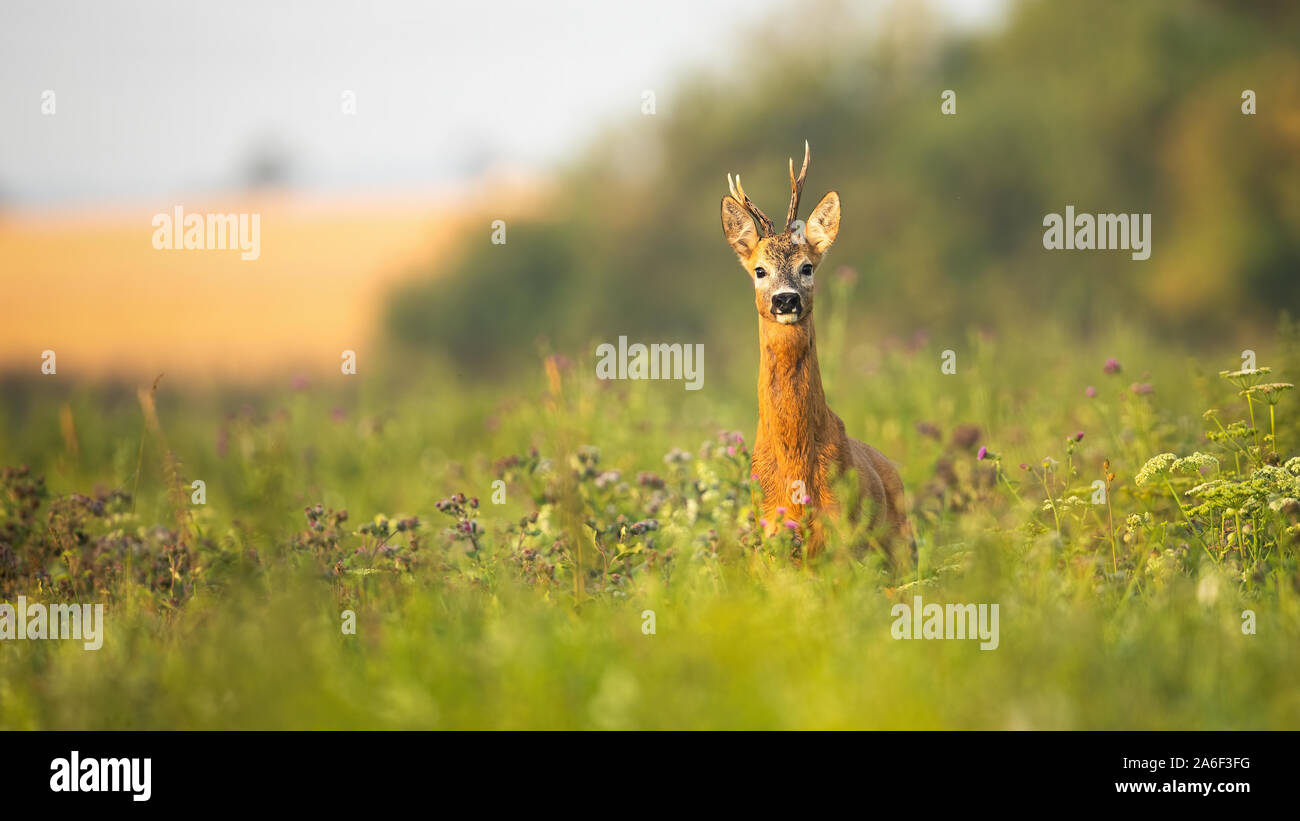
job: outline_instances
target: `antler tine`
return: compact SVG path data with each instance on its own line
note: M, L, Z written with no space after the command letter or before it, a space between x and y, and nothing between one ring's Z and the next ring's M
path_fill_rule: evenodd
M731 174L728 174L728 182L731 195L736 200L751 213L759 224L765 235L770 236L776 233L772 222L747 196L744 191L738 173L733 183Z
M790 230L797 217L798 208L802 190L806 176L810 157L809 141L805 140L805 154L801 170L796 180L793 168L793 159L789 158L789 173L792 192L786 222L786 231Z

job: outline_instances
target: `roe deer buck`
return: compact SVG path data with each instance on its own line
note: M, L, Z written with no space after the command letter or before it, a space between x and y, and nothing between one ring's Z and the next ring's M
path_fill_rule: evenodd
M840 475L856 471L860 492L855 500L844 499L851 521L860 521L864 502L872 505L869 521L872 532L889 553L899 544L911 544L911 530L905 513L902 480L895 466L875 448L847 437L843 421L827 407L820 376L812 314L815 270L836 237L841 219L838 192L828 192L812 211L802 231L796 230L797 211L810 157L806 141L804 164L797 179L790 159L791 196L784 233L777 233L772 222L745 194L738 175L721 201L722 226L727 241L754 282L759 320L760 366L758 382L759 420L751 467L761 486L767 536L773 535L787 520L800 520L806 511L814 513L806 554L813 555L824 545L824 529L815 512L841 513L841 503L832 495L831 484Z

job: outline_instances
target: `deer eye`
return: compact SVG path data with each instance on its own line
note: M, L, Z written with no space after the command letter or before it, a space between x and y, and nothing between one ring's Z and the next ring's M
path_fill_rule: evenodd
M762 278L766 276L767 272L764 268L760 267L756 267L754 270L755 276L758 278Z
M807 276L811 276L813 273L813 266L810 264L804 264L801 269L802 275Z

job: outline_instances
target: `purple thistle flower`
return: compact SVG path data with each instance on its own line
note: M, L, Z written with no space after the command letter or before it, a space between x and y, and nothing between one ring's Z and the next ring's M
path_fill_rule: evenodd
M984 460L988 454L988 450L986 446L981 446L977 453L977 460Z
M1123 369L1121 365L1115 358L1111 357L1106 360L1103 369L1106 374L1114 374L1119 372Z
M1097 389L1093 386L1089 385L1085 390L1085 395L1090 398L1096 397L1097 393Z

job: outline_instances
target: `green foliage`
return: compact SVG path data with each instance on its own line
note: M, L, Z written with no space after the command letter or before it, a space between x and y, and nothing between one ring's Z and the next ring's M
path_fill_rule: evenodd
M547 330L550 321L563 314L569 322L582 320L580 313L574 310L582 261L581 248L562 226L522 225L509 231L505 245L471 245L471 254L452 271L438 271L435 279L401 286L392 297L387 315L388 328L406 343L423 348L436 343L458 362L468 365L500 364L505 355L500 343L503 334L516 344L513 352L517 366L519 354L528 355L533 340L521 335L531 328L535 335Z
M26 389L22 404L0 404L5 420L0 459L33 467L6 471L0 499L0 575L6 599L104 601L107 632L103 650L85 651L74 641L6 641L0 645L0 727L61 727L1298 727L1300 710L1281 684L1300 666L1296 483L1300 460L1286 434L1293 394L1279 393L1276 433L1254 427L1242 389L1137 331L1114 326L1104 347L1071 343L1045 327L1024 340L972 334L954 375L939 372L941 344L922 341L862 360L849 336L828 335L822 357L839 363L828 397L851 431L901 462L920 545L917 564L900 567L843 549L849 536L833 526L825 556L801 561L798 528L763 542L742 428L755 420L753 400L711 383L693 393L672 382L606 383L553 358L547 376L525 376L490 392L445 380L350 394L323 386L263 396L159 394L160 417L175 455L164 459L148 433L140 475L118 475L116 452L84 439L79 458L60 450L58 410L66 398ZM894 641L890 607L920 594L928 602L997 602L1002 609L1000 647L986 652L966 641ZM129 404L106 407L93 390L72 399L73 418L139 448L140 420ZM169 482L205 479L208 503L177 517ZM1206 401L1221 405L1208 424L1194 411ZM1242 633L1243 611L1254 611L1258 633ZM346 610L356 613L356 635L342 632ZM184 477L166 471L183 457Z
M1300 167L1288 101L1300 98L1300 8L1286 4L1140 0L1121 3L1022 3L1013 5L1005 30L944 38L911 3L892 38L826 4L809 13L817 25L790 27L788 13L739 36L738 65L722 76L692 74L662 99L658 114L614 123L575 155L580 158L559 180L544 223L512 222L507 246L489 246L487 226L464 237L464 262L430 266L428 282L393 297L390 329L399 344L448 349L465 365L516 360L542 336L562 351L626 335L702 342L725 355L752 325L751 289L722 238L718 209L728 172L740 172L761 208L780 215L787 200L786 160L808 139L813 147L805 209L829 188L840 191L845 218L823 275L846 263L864 272L852 306L854 319L876 335L953 334L975 321L998 327L1049 314L1073 335L1098 332L1116 315L1204 349L1208 340L1272 318L1276 306L1300 306L1300 211L1293 191ZM1043 217L1071 205L1090 213L1152 213L1153 257L1141 263L1118 251L1050 252L1043 250ZM943 89L957 92L957 114L939 113ZM1256 92L1258 114L1241 113L1242 90Z

